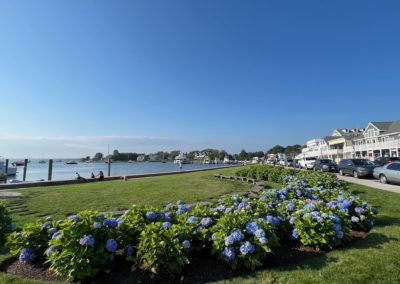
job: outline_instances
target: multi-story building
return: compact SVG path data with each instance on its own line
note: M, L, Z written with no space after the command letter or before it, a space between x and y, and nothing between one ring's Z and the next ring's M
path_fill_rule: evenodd
M337 162L344 158L364 158L372 160L380 157L391 156L399 157L400 153L400 121L394 121L392 122L369 122L366 128L336 129L333 132L331 136L328 136L323 139L313 139L307 142L307 147L303 149L298 158L310 157L325 158L331 159Z
M361 158L374 159L379 157L392 156L399 157L400 151L400 121L396 121L392 122L370 122L366 128L361 135L353 140L353 145L346 150L350 151L352 157L357 157Z

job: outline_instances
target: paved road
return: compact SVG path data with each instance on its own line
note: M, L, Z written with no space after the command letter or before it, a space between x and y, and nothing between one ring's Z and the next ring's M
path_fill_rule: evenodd
M382 190L394 192L396 193L400 193L400 185L383 184L378 181L379 180L373 179L358 179L348 176L340 176L338 173L338 178L345 181L375 188L377 188Z

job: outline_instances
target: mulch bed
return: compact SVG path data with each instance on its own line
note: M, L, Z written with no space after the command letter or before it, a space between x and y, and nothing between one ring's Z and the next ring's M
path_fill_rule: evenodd
M83 283L87 284L144 283L154 284L159 283L203 283L207 282L233 278L242 275L248 274L248 271L242 270L231 270L227 265L217 261L215 257L203 254L192 255L191 263L184 268L182 275L174 279L157 279L153 276L138 270L132 270L132 266L121 257L117 257L113 269L108 273L102 272L93 278L85 280ZM263 268L283 267L289 265L299 263L307 259L323 255L326 251L319 251L309 247L302 246L294 248L283 246L273 255L269 255L265 260ZM5 272L25 278L50 281L70 282L68 278L57 275L46 266L38 264L33 265L21 263L16 259L11 259L4 263L0 269ZM348 246L366 237L368 233L357 231L351 231L352 240Z

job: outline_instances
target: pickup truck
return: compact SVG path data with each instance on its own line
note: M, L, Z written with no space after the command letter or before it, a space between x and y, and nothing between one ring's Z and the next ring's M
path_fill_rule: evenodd
M313 169L316 159L317 158L311 157L306 157L308 158L304 158L300 160L299 161L299 167L305 169Z

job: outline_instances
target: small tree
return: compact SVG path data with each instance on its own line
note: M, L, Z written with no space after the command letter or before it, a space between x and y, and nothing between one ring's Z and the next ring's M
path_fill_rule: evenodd
M93 158L94 161L99 161L103 159L103 154L99 152L95 154Z

